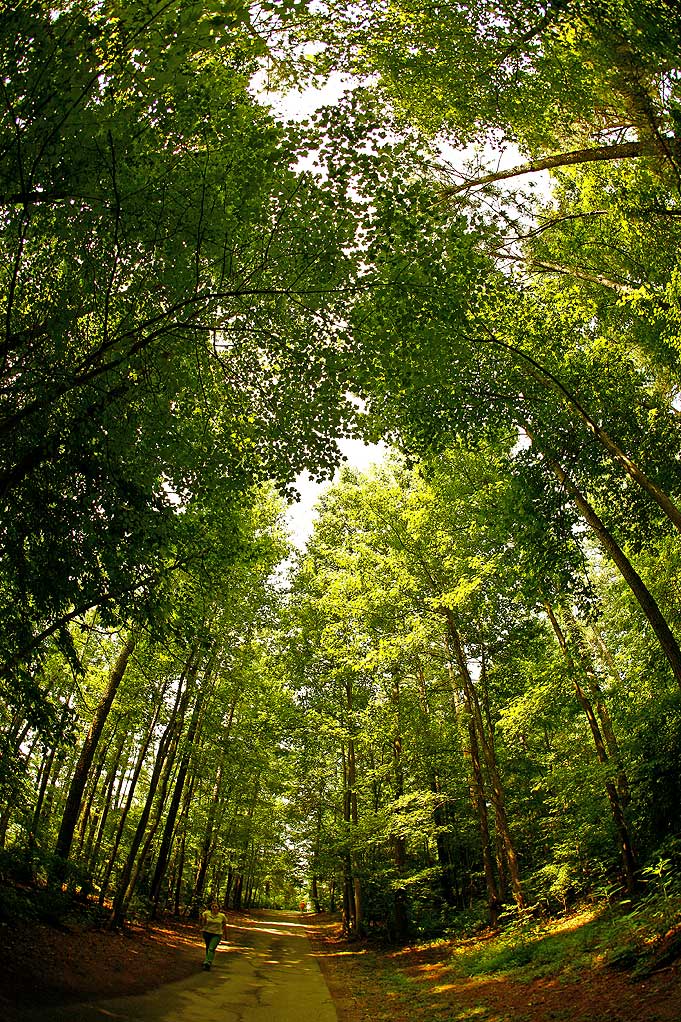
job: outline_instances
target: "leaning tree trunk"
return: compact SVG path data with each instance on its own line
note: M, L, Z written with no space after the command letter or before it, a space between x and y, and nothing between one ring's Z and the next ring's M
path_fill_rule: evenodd
M504 791L491 739L487 735L477 694L470 675L462 642L451 611L448 607L445 612L459 670L469 713L472 715L473 726L478 736L488 774L492 799L505 857L507 862L514 899L520 912L525 908L525 900L521 882L517 856L507 817Z
M681 686L681 649L656 601L611 533L600 517L561 465L553 459L547 456L544 461L564 488L587 523L591 528L603 550L608 554L628 585L651 626L666 659L680 688ZM528 430L529 437L534 440Z
M510 354L523 365L523 370L533 380L556 395L560 401L585 427L607 453L613 462L617 465L654 501L677 530L681 532L681 510L663 489L655 483L594 418L577 397L562 381L528 352L509 342L501 339L485 326L486 337L483 341ZM523 423L528 436L534 440L530 429Z
M591 703L579 680L577 669L570 652L567 641L552 607L546 602L545 608L566 662L577 697L589 724L599 762L603 765L608 765L610 761L599 725ZM637 866L636 859L624 812L615 783L611 780L606 780L605 787L615 828L617 832L627 892L632 893L637 886L636 875Z
M123 677L135 644L133 639L129 635L125 640L109 676L107 687L98 705L91 725L83 744L70 786L54 853L65 861L69 856L80 811L83 794L94 755L115 696Z
M608 144L587 149L577 150L541 157L526 163L469 179L458 185L446 186L443 190L444 196L451 197L477 187L534 173L569 166L582 165L586 163L601 162L640 157L643 151L643 145L637 141Z

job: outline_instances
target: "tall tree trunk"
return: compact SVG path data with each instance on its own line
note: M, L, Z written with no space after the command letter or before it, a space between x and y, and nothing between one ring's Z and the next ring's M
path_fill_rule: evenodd
M354 900L352 890L352 864L349 850L345 850L343 854L343 874L342 907L343 928L347 935L355 931L354 908ZM346 827L348 833L351 820L351 798L348 773L348 759L344 745L341 750L343 773L343 819Z
M321 779L317 802L316 822L315 835L315 841L312 862L312 868L313 872L311 884L311 896L315 909L316 914L321 912L320 901L318 891L318 879L317 872L319 865L321 843L323 812L325 787L326 785L324 779Z
M57 746L55 744L46 752L40 773L38 794L34 808L28 839L29 848L34 848L37 842L41 814L46 793L56 753Z
M657 637L659 644L679 686L681 687L681 650L675 637L652 595L641 578L600 517L562 467L554 460L547 457L546 463L564 488L587 523L593 531L599 543L615 564L628 585Z
M311 880L311 898L315 913L318 914L322 912L320 901L318 887L318 877L313 873Z
M477 732L489 778L491 795L504 852L508 866L511 886L517 907L521 911L526 907L523 893L517 856L508 821L505 805L505 797L491 737L487 734L476 690L471 677L462 642L451 610L447 607L446 612L448 625L469 711L472 715L474 728Z
M452 859L450 845L446 831L448 822L441 801L441 789L440 780L437 774L432 772L429 779L429 787L436 800L433 816L435 827L435 839L439 872L440 889L445 902L448 906L453 907L458 903L454 890L453 875L454 864Z
M355 932L358 936L363 931L363 909L359 859L353 835L353 850L351 854L352 880L352 894L354 925ZM355 835L358 827L358 814L356 760L354 737L348 737L348 789L350 804L350 819ZM353 706L353 700L352 681L346 681L346 689L347 707L349 724L351 725Z
M119 846L124 832L125 826L133 801L137 785L154 733L161 710L161 706L165 690L165 685L156 705L145 737L140 747L130 780L125 798L125 803L122 807L116 830L112 851L100 886L99 906L103 905L108 893L111 876L117 860Z
M218 769L218 774L213 788L213 792L201 848L198 871L195 882L194 899L197 905L203 901L207 874L215 846L214 837L217 813L223 792L224 772L224 763L221 762Z
M185 788L184 797L177 828L180 840L180 846L174 857L173 871L173 877L169 887L169 893L174 890L174 914L179 917L182 889L183 889L186 845L187 826L191 807L199 778L194 772Z
M473 720L472 711L466 706L469 747L472 775L470 783L473 801L476 810L480 835L483 869L485 878L490 924L496 926L502 908L502 904L495 875L492 855L484 780L478 742Z
M91 764L107 718L135 645L133 638L129 635L125 640L109 676L107 687L98 705L91 725L83 744L70 786L54 853L64 861L68 858L74 837L74 833L81 807L82 798Z
M167 793L175 761L179 739L179 735L175 735L167 754L156 796L151 801L152 811L147 819L146 826L142 834L142 841L128 871L127 884L118 905L114 904L114 914L119 917L114 925L120 924L124 918L133 895L141 879L148 879L150 869L149 864L152 847L161 821Z
M34 809L29 837L29 847L34 847L36 843L49 783L53 770L58 747L56 741L47 754L43 767L38 795ZM71 696L64 705L61 714L57 734L63 734L71 707ZM64 754L63 749L61 755L62 761Z
M94 761L94 765L90 772L84 794L78 824L73 838L76 843L75 852L75 858L82 861L85 839L92 816L100 779L105 765L108 748L101 748L98 755Z
M484 779L477 735L468 698L464 692L464 707L466 726L468 737L468 757L470 761L471 773L469 780L472 802L476 812L480 837L481 854L486 887L489 918L491 926L496 926L502 907L494 869L490 835ZM455 704L458 704L458 691L455 696Z
M599 725L591 703L579 680L578 672L565 637L552 607L546 602L546 611L564 656L577 697L589 724L599 762L603 765L609 764L609 759ZM617 833L627 892L632 893L637 886L636 877L637 864L625 816L615 784L612 780L606 780L605 786L613 820Z
M197 907L202 902L209 864L214 850L214 833L217 813L224 793L224 762L221 761L219 765L206 825L202 846L198 872L196 878L194 893L194 900ZM235 687L232 697L229 713L222 740L223 748L227 747L231 734L235 713L244 687L240 685Z
M93 826L86 857L89 871L94 874L110 808L114 801L114 790L123 752L127 740L127 736L124 732L120 737L110 768L106 786L103 794L101 814L95 837Z
M451 857L449 843L446 833L446 818L441 799L441 787L440 780L436 767L431 767L429 773L429 787L435 797L433 815L438 864L440 873L439 878L442 895L447 905L453 907L456 903L452 878L453 861ZM419 661L417 670L419 701L425 722L429 749L433 744L433 735L430 709L423 666ZM449 659L449 647L445 638L448 668L452 685L452 698L456 701L455 684L451 676L451 667ZM456 702L454 702L455 716L457 712Z
M614 684L619 686L621 682L621 677L616 667L611 653L603 638L599 629L592 625L586 629L589 642L592 647L594 658L605 665L605 669ZM602 693L597 700L597 711L601 720L604 735L608 748L609 755L620 765L622 761L619 746L609 714L603 714L600 707L603 702ZM631 800L628 780L622 767L622 772L618 774L618 790L623 807L627 806Z
M115 927L122 924L129 904L146 864L161 819L165 798L179 743L183 714L186 709L186 701L182 702L180 714L173 723L168 742L159 753L150 782L146 801L132 841L119 883L116 897L114 903L111 925Z
M183 829L180 840L179 849L177 856L176 871L174 887L174 915L179 918L181 914L182 896L186 849L186 833Z
M237 910L241 909L242 905L243 881L243 876L237 872L234 877L233 898L233 908Z
M398 802L404 796L404 774L402 762L401 705L400 679L398 673L394 670L392 680L391 699L395 714L395 727L392 742L393 769L395 798ZM394 891L393 900L393 907L395 923L395 940L400 941L406 937L408 930L408 917L405 893L401 886L397 886ZM398 833L393 835L391 840L395 867L397 875L398 884L405 871L406 861L406 839Z
M235 876L233 866L230 864L228 868L226 883L222 901L223 907L228 908L229 906L229 902L234 883Z
M590 694L595 706L609 759L616 765L617 773L616 783L622 808L626 808L631 799L629 782L624 767L618 741L610 714L597 673L594 651L585 629L571 611L566 611L570 625L570 635L579 653ZM601 639L600 652L608 653ZM619 681L615 674L612 680ZM610 665L606 668L610 671Z
M184 743L184 749L176 777L173 792L167 814L150 891L150 897L153 903L152 918L155 918L163 879L166 871L174 838L176 818L179 810L190 761L194 750L193 748L196 735L209 681L211 668L207 668L203 683L197 694ZM198 663L189 675L188 683L192 688L198 674Z
M160 741L148 787L146 801L139 819L117 887L111 922L112 927L120 926L123 921L127 906L144 861L137 859L152 811L157 789L162 778L167 782L168 771L173 760L173 749L177 747L178 735L190 696L189 688L182 685L195 661L196 649L190 652L185 670L178 686L174 708Z

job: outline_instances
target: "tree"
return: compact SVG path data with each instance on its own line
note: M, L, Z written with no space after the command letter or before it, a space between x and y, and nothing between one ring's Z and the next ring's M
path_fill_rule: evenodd
M564 148L565 141L635 129L644 147L668 164L672 178L677 154L666 136L671 121L662 96L665 84L673 86L673 70L678 64L678 15L672 4L604 4L597 0L573 5L560 1L549 4L487 1L461 4L433 9L419 0L399 0L395 3L351 4L342 1L329 4L325 38L331 53L322 55L322 66L332 61L364 75L373 72L379 77L377 87L408 123L419 123L429 131L442 134L460 145L475 142L489 143L496 133L496 147L515 141L523 151L544 153L547 146Z
M134 641L130 636L122 640L122 648L112 668L106 688L96 709L94 717L82 747L69 789L55 850L56 854L65 860L68 856L70 851L77 819L80 814L82 798L92 761L116 693L121 682L134 647Z
M31 680L30 667L51 635L68 645L68 624L94 608L112 628L129 619L152 618L171 569L203 556L196 518L182 513L193 504L229 515L252 482L273 479L284 489L303 466L326 473L339 456L326 439L354 415L334 367L337 325L356 272L356 207L344 182L297 169L315 141L314 132L280 126L247 90L263 46L244 4L204 5L187 2L119 5L113 1L95 9L80 1L57 13L30 1L4 19L0 40L3 92L0 144L4 155L0 181L3 233L3 412L0 424L0 491L2 495L3 565L0 580L5 605L0 656L13 705L45 705Z

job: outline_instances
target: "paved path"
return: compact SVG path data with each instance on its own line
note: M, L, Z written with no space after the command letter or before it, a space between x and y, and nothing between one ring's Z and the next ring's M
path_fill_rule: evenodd
M272 911L259 913L245 925L230 925L228 941L220 943L211 972L203 972L200 967L201 953L197 948L197 975L167 985L141 996L120 998L55 1009L44 1009L34 1018L46 1022L337 1022L337 1015L327 987L312 952L299 914ZM33 1022L34 1016L26 1014L27 1022Z

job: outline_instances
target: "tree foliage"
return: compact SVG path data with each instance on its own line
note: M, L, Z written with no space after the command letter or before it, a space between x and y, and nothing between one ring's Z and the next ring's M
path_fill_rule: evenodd
M118 923L133 913L194 912L210 892L232 906L311 903L341 910L349 934L380 926L395 938L444 929L455 919L561 909L614 883L633 897L659 861L678 862L679 687L681 680L679 401L679 15L669 2L425 3L417 0L244 3L239 0L43 4L27 0L3 15L0 31L0 467L1 593L0 828L5 871L61 900L80 892ZM336 440L349 433L392 444L395 456L371 476L346 470L324 494L311 542L292 559L282 528L282 497L293 498L298 472L328 481L341 459ZM277 117L265 102L262 83L318 84L330 70L351 75L338 102L309 116Z

